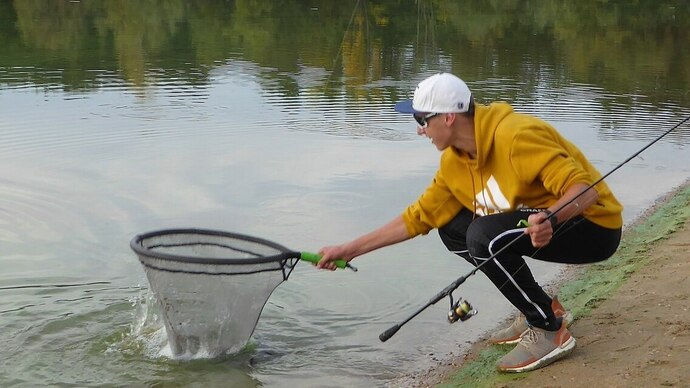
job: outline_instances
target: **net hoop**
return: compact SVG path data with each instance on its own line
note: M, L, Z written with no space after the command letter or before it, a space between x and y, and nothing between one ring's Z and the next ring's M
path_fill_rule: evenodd
M281 245L268 240L247 235L223 231L193 228L187 228L183 229L169 229L150 232L137 235L131 240L130 245L131 249L141 258L145 257L167 261L198 264L226 265L247 264L258 264L276 262L283 262L288 259L295 258L300 258L300 252L293 251ZM145 245L146 240L167 235L188 235L190 234L220 237L247 241L267 246L272 248L280 252L278 254L266 255L249 251L242 251L242 253L254 256L249 258L228 258L206 257L201 256L195 257L179 255L153 250L163 245ZM186 245L196 245L199 243L181 243L179 244L169 244L165 247L183 246ZM209 245L217 245L224 248L232 248L223 244L205 243Z

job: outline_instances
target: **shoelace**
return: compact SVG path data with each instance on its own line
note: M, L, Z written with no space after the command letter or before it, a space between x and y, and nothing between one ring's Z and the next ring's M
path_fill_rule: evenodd
M537 332L531 327L529 327L527 331L523 336L520 342L519 341L519 345L526 346L530 344L535 344L539 341L539 336Z

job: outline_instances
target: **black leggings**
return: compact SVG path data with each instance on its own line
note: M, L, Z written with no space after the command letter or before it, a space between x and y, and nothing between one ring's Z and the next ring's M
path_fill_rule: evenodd
M524 228L516 226L520 220L526 220L529 215L540 210L536 209L526 209L478 217L468 210L464 209L446 225L439 229L439 234L446 247L472 264L478 266L493 254L521 235L523 236L498 256L480 268L499 290L518 310L524 314L531 325L548 330L556 330L560 325L555 318L551 306L551 299L536 282L523 256L549 262L572 264L584 264L602 261L610 257L617 249L621 236L621 229L610 229L599 226L580 216L558 225L552 240L547 246L538 249L533 247L529 236L524 234Z

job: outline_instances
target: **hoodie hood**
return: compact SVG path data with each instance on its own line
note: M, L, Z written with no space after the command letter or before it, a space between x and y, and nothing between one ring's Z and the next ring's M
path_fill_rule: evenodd
M474 120L475 128L475 140L477 148L477 162L479 167L485 164L487 158L493 145L496 131L502 121L508 116L514 112L512 106L507 103L501 102L497 102L486 105L476 104Z

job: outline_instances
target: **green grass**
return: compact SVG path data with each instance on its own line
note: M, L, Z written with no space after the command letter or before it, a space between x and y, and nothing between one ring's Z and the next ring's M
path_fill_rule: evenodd
M568 306L576 319L587 316L603 301L616 290L638 269L649 262L651 249L658 243L665 240L682 226L690 217L690 184L679 190L653 212L635 225L625 230L620 247L613 257L604 262L589 266L577 277L561 285L558 295L561 302ZM486 346L472 360L468 361L454 374L438 387L493 387L507 381L521 380L524 374L502 374L495 371L495 363L512 348L508 346Z

